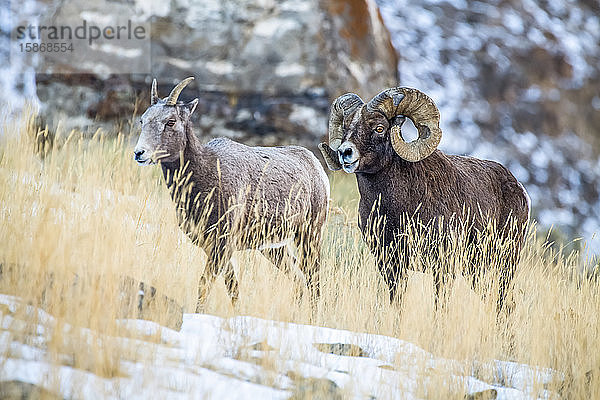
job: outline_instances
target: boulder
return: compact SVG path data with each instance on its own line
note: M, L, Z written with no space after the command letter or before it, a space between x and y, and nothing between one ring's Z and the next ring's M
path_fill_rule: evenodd
M12 294L16 287L15 282L24 279L35 279L40 282L39 297L35 305L51 313L51 308L48 304L49 299L55 299L57 290L65 301L71 301L76 304L82 291L95 290L98 295L115 299L114 303L108 300L112 304L110 309L114 314L114 319L140 319L152 321L175 330L180 330L183 319L183 307L174 300L158 291L155 287L126 275L108 276L88 275L84 277L62 271L58 273L51 272L31 273L24 265L0 262L0 289L3 293Z

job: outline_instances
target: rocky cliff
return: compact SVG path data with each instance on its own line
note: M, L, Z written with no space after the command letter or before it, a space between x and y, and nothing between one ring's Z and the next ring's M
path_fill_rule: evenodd
M127 14L151 27L149 70L136 74L106 74L106 70L115 67L114 56L124 52L117 47L91 65L82 63L70 66L67 74L45 74L43 69L34 74L14 59L4 65L0 83L9 102L22 99L13 93L24 93L38 98L47 121L52 127L61 118L67 128L76 127L94 131L100 126L113 130L112 124L132 116L138 98L138 110L146 107L151 77L158 77L160 94L166 95L174 83L191 74L197 79L181 96L185 99L200 98L197 126L204 137L226 136L251 144L275 144L296 143L313 147L326 132L327 109L332 98L351 90L367 99L381 89L398 84L416 87L430 94L441 109L443 136L441 147L445 151L493 159L504 163L526 186L533 200L534 216L545 230L554 224L568 236L583 235L589 240L600 228L600 4L587 0L490 0L376 0L261 0L254 2L228 0L118 1L87 3L82 0L69 0L70 7L37 0L28 0L22 5L13 0L12 14L62 15L99 21ZM12 29L6 10L11 8L2 6L0 28L5 34ZM6 54L7 35L2 35L1 55Z
M100 124L132 116L137 97L141 100L139 108L147 107L151 77L157 77L160 94L167 95L174 84L186 76L193 76L197 79L182 95L183 100L200 99L197 115L199 130L204 137L226 136L252 144L275 144L296 143L315 148L317 142L326 132L328 107L331 98L351 89L369 97L384 87L397 84L397 57L374 0L341 1L295 0L266 0L255 2L232 0L180 0L150 4L140 1L129 9L138 21L151 27L151 65L148 74L112 74L106 77L103 71L116 68L105 63L115 61L107 55L105 62L100 58L90 72L88 64L79 70L73 65L69 74L45 74L38 69L36 93L51 127L60 117L67 128L76 127L95 131ZM113 2L106 2L104 10L99 5L90 6L82 0L73 0L68 12L78 12L90 19L97 18L98 22L115 7ZM114 46L110 50L118 53L124 50ZM65 13L57 8L50 12ZM73 19L63 15L59 19Z
M443 136L440 148L452 153L465 154L496 160L505 164L526 187L533 199L533 215L544 229L559 228L566 236L583 235L589 240L600 228L600 2L584 0L556 1L530 0L520 1L500 0L484 1L470 0L378 0L382 14L400 56L401 85L418 87L430 94L441 109ZM596 238L594 251L600 254L600 238Z

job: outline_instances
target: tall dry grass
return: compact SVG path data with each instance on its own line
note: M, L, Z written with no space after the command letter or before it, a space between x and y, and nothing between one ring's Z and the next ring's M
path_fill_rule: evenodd
M23 120L4 125L0 143L0 261L4 266L0 284L0 292L20 296L27 303L39 306L56 317L58 327L49 331L48 359L59 364L67 362L56 354L71 354L68 364L108 377L119 375L119 359L133 356L131 350L109 341L90 342L84 337L63 335L60 324L83 326L113 335L126 335L114 321L118 313L115 297L119 276L128 275L148 283L179 302L188 313L196 307L197 284L206 260L203 251L192 245L178 227L175 212L158 167L140 167L131 159L134 137L128 132L106 137L100 132L88 140L76 132L47 139L47 133L30 130L27 115ZM331 210L323 246L320 297L315 307L296 297L295 282L255 251L238 251L234 256L240 268L240 299L234 308L228 300L222 280L215 283L206 306L206 312L222 316L244 315L389 335L410 341L437 355L463 361L483 375L495 373L477 367L496 358L556 369L566 377L547 388L569 398L600 398L600 284L596 276L583 274L579 254L562 254L530 232L515 276L512 297L514 309L510 316L497 318L494 297L473 292L466 280L458 276L443 310L434 311L432 274L411 272L402 307L388 303L386 289L357 226L358 193L353 177L338 174L331 176L332 194ZM422 388L425 397L462 397L464 393L441 378ZM426 248L417 248L416 257L427 259ZM26 337L27 329L14 329L12 335ZM83 283L73 287L74 278Z

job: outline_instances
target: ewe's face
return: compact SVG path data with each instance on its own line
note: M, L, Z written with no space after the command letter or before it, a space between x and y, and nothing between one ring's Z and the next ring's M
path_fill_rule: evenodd
M348 173L374 173L383 168L391 162L395 153L391 144L389 135L390 123L382 113L378 112L367 112L366 106L362 106L354 113L347 116L343 122L343 134L342 142L337 151L339 161L344 171ZM396 120L395 125L403 122Z
M134 158L138 163L143 165L154 164L159 161L168 162L176 160L184 149L187 143L186 136L186 125L197 104L197 99L187 104L178 104L173 106L165 105L164 100L160 100L155 104L149 107L141 117L141 133L134 151Z

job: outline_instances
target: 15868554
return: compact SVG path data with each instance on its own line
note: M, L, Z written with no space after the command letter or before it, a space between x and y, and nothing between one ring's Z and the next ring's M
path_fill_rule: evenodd
M27 42L25 43L19 43L21 53L22 52L33 52L60 53L73 52L74 48L72 43L65 42L45 43Z

